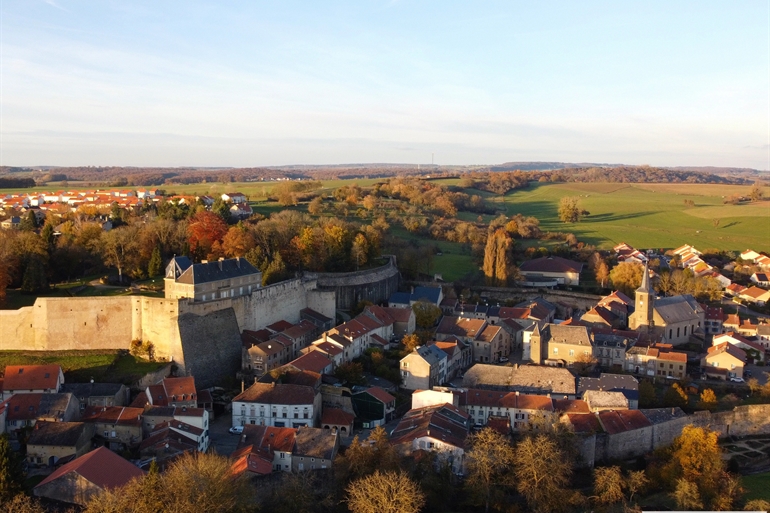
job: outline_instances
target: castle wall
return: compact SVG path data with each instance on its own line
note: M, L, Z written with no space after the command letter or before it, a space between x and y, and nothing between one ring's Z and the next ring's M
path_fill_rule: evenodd
M367 270L345 273L305 273L306 277L317 280L318 288L332 290L336 293L336 309L348 310L355 307L360 301L367 300L376 304L386 301L392 293L397 292L400 278L394 256L386 256L389 260L387 264L377 268Z
M28 349L34 349L35 339L33 325L33 307L24 307L17 310L0 310L0 350Z
M186 313L178 317L179 340L181 347L182 358L175 358L182 371L195 376L196 386L203 388L213 386L220 383L223 378L234 376L241 364L241 339L234 308L227 308L200 316L190 313Z

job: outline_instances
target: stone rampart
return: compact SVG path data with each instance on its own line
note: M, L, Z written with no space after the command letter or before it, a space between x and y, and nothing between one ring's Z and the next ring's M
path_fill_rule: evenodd
M336 309L347 310L355 307L360 301L367 300L376 304L387 300L391 294L398 290L400 276L394 256L387 254L388 264L372 269L345 273L305 273L305 277L316 280L318 288L326 290L333 290L336 294Z

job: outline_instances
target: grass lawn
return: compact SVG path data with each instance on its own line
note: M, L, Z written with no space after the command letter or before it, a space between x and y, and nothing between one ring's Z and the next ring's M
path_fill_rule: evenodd
M751 475L741 477L741 484L746 489L745 500L760 499L770 501L770 472L767 472L759 474Z
M4 370L6 365L28 365L57 364L61 366L65 376L65 381L72 382L88 382L92 378L97 382L118 382L129 385L147 373L158 369L167 363L163 362L147 362L136 358L124 352L115 350L98 350L76 351L0 351L0 369Z
M712 248L737 251L752 248L757 251L770 250L770 232L767 228L770 217L770 202L739 205L723 205L723 198L735 194L746 194L751 187L692 184L649 184L581 183L533 184L529 188L514 191L507 195L487 199L511 215L518 213L538 217L543 231L572 232L582 241L604 248L610 248L622 241L639 248L672 248L688 243L702 250ZM581 208L588 210L591 214L581 222L572 224L564 223L558 220L558 203L563 196L575 196L579 198ZM684 205L685 199L694 201L695 207ZM714 227L714 218L719 220L718 226Z

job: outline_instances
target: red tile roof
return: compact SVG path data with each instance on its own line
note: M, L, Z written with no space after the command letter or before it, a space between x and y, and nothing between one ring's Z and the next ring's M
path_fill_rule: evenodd
M331 425L348 426L354 422L355 416L339 408L324 407L321 419L321 425Z
M371 396L386 404L390 403L395 401L395 397L390 394L386 391L380 387L375 386L367 389L366 390Z
M554 399L554 410L570 414L586 414L590 413L590 409L585 401L581 400L559 399Z
M551 272L556 273L581 272L583 265L582 263L569 260L556 256L543 257L523 262L520 266L520 271L531 272Z
M86 454L59 468L38 484L36 488L43 486L71 472L77 473L88 481L103 489L112 489L122 487L133 479L142 477L145 472L105 447L100 447Z
M298 369L320 373L324 373L324 370L332 364L332 360L321 351L311 351L288 363L292 366Z
M3 386L5 391L26 390L41 390L52 389L56 390L58 387L57 383L61 372L61 367L58 365L10 365L5 367L4 382Z
M81 420L85 422L95 422L113 424L141 426L141 416L144 412L143 408L127 407L121 407L117 406L111 407L102 407L92 406L86 408L82 415Z
M606 432L611 435L635 429L651 426L653 424L638 410L620 410L616 411L603 411L598 414L599 419Z
M576 433L598 433L603 431L602 426L597 416L590 414L585 414L577 413L575 414L567 414L568 419L573 428Z
M233 399L233 403L237 401L270 404L302 405L307 404L313 404L315 399L315 392L312 387L288 384L264 383L255 383Z
M276 333L280 333L294 326L294 325L285 320L281 320L269 325L265 327L268 329Z

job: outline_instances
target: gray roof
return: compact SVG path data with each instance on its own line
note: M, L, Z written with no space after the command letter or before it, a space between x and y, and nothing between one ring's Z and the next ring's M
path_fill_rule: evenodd
M297 429L295 437L295 448L293 456L307 456L332 460L334 458L336 451L337 434L328 429L324 429L308 427L302 427Z
M35 428L30 435L28 442L31 445L44 445L70 447L75 446L85 430L89 428L84 422L40 422L35 425Z
M424 345L426 346L421 346L416 349L417 353L431 366L438 363L443 359L446 359L447 355L439 348L434 345Z
M703 310L694 298L690 295L681 295L656 299L654 303L654 309L664 320L668 324L674 324L679 322L697 319L699 315Z
M470 388L481 388L516 391L538 394L550 393L555 394L576 395L576 378L568 369L555 367L531 365L513 366L502 366L482 364L477 364L466 371L463 380L463 387Z
M79 398L98 397L115 396L125 385L114 383L65 383L62 387L62 392L68 392L73 394Z
M199 284L257 274L261 271L257 269L244 258L234 258L210 262L193 264L190 266L179 275L176 281L180 283L191 284ZM185 257L176 257L179 258L187 258Z
M599 378L581 377L578 381L578 394L583 395L588 391L611 391L622 392L629 401L634 400L638 400L638 381L635 377L628 375L602 373Z
M673 408L666 408L644 409L638 410L653 424L658 424L687 416L687 414L678 407Z
M547 324L541 331L541 336L544 341L550 341L569 344L585 346L589 346L593 345L590 333L586 326L574 325L567 325Z
M175 406L152 406L145 411L144 416L152 416L173 417L175 412Z
M638 292L649 293L655 293L651 285L649 273L648 262L645 262L645 266L643 271L642 280L640 286L637 290Z

